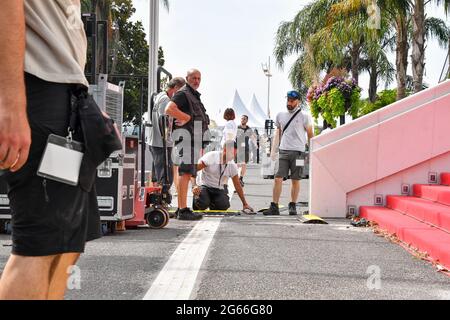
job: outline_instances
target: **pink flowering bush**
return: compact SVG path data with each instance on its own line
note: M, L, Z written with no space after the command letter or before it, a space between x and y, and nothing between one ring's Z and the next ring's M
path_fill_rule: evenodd
M310 87L307 94L307 101L310 106L312 115L317 119L321 115L324 120L333 127L336 127L336 119L348 113L354 117L357 117L360 103L361 89L356 83L354 79L346 79L343 77L337 76L329 77L324 84Z

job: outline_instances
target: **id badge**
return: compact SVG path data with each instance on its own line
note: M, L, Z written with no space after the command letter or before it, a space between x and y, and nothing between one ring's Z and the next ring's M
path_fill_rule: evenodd
M303 159L297 159L296 162L296 166L299 167L303 167L305 164L305 160Z
M79 174L84 150L84 146L82 143L72 140L68 136L67 138L52 134L48 138L47 144L37 173L38 176L46 178L73 186L77 186L79 181Z

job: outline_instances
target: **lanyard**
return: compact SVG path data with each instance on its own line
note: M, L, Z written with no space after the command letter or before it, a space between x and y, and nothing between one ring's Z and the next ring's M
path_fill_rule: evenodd
M226 164L224 169L222 172L222 164L219 164L220 168L220 174L218 186L220 187L221 184L221 180L227 168L228 164Z

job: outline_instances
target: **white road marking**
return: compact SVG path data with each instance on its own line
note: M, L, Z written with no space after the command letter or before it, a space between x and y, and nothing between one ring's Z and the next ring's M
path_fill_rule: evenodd
M204 218L202 221L198 222L194 228L178 247L172 255L169 260L161 271L142 300L188 300L192 293L200 269L212 240L219 226L222 219L212 218Z

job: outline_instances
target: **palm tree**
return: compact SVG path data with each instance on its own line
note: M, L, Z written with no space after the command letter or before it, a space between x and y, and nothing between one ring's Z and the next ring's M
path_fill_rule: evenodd
M378 0L377 5L379 6L382 18L391 22L396 31L396 59L397 81L397 100L403 99L406 95L407 70L408 64L408 53L409 49L408 36L408 26L410 22L409 18L411 6L410 0ZM350 15L365 10L370 5L374 4L373 0L342 0L332 9L337 13Z
M423 78L425 67L425 57L426 27L426 22L425 9L426 5L432 2L432 0L424 1L426 0L414 0L414 8L412 16L413 24L412 51L413 82L414 84L414 93L423 90ZM433 2L440 6L442 3L447 14L449 12L450 0L434 0Z
M290 78L292 83L300 89L300 85L307 89L312 83L317 82L321 71L325 69L330 68L333 63L329 58L329 52L322 46L318 46L313 42L311 37L322 28L326 26L327 15L330 9L332 4L339 0L318 0L306 6L301 10L297 14L292 21L282 22L278 29L276 37L276 45L274 51L277 64L280 68L284 68L285 59L293 54L297 54L298 58L290 70ZM305 94L307 90L303 90Z
M369 95L369 101L374 103L377 98L377 93L380 80L383 80L386 86L387 86L393 82L395 77L395 68L388 58L387 53L393 51L395 47L395 35L393 35L391 30L381 33L381 37L378 42L373 42L366 44L363 53L362 65L364 70L366 70L369 74L369 87L368 91Z

